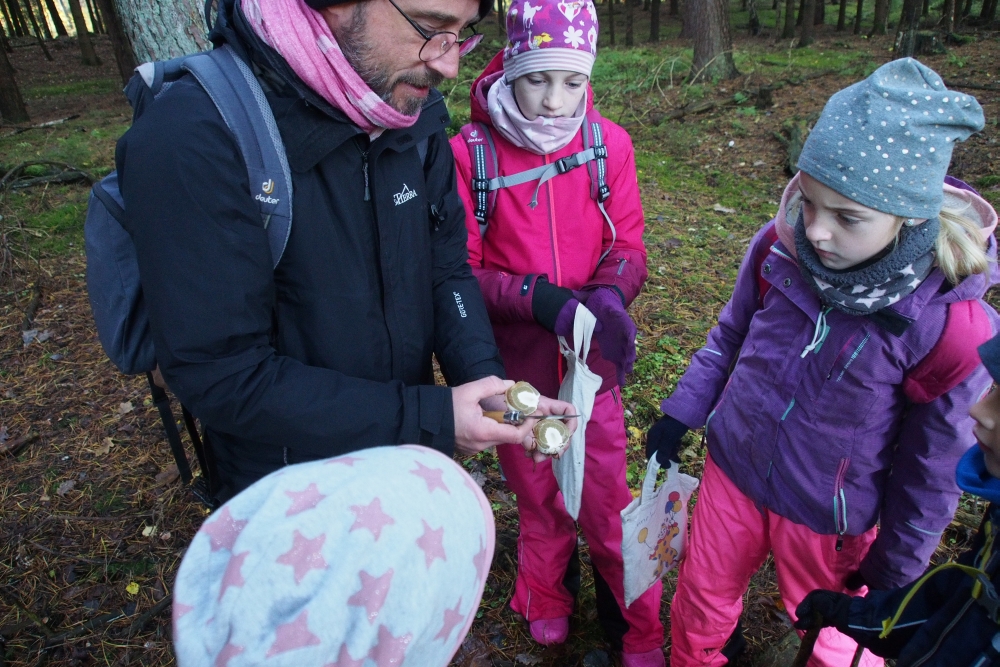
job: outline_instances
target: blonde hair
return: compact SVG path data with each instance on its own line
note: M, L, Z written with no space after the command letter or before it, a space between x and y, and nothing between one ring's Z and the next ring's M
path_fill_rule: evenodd
M987 245L981 234L981 226L977 221L964 214L971 204L965 203L961 206L943 206L938 216L940 228L936 243L936 257L938 266L952 285L956 285L965 277L976 274L985 273L989 270L991 260L986 251Z

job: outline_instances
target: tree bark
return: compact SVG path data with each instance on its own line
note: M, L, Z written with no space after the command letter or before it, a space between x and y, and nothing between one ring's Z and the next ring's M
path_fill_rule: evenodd
M85 0L85 6L92 28L92 34L100 34L105 32L103 26L101 18L99 13L91 0Z
M163 60L190 53L209 49L211 45L207 37L208 31L205 25L202 0L114 0L121 26L131 45L137 62L142 63L154 60Z
M997 7L997 0L984 0L979 17L979 21L981 25L988 25L995 19Z
M816 12L816 6L817 0L805 0L802 10L803 18L801 25L800 39L797 46L800 48L806 47L814 42L814 16ZM818 1L822 4L822 0Z
M739 73L735 66L733 59L728 6L728 0L697 0L685 3L694 41L694 54L692 68L689 80L693 83L705 80L723 80L735 78Z
M24 17L17 0L6 0L8 9L15 26L15 35L19 37L29 35L30 31L27 21Z
M916 36L919 27L920 13L922 6L922 0L904 0L894 42L894 51L897 57L911 57L915 54Z
M796 24L795 13L796 0L785 0L785 14L784 25L781 37L783 39L789 39L795 37L795 28Z
M634 45L634 4L635 0L624 0L625 14L625 47L631 47Z
M614 10L615 0L607 0L608 6L608 32L610 45L615 45L615 17Z
M838 21L836 29L837 32L842 32L846 30L846 11L848 3L848 0L840 0L839 5L838 17Z
M51 41L53 37L46 18L44 7L39 0L37 7L32 4L32 0L25 0L25 3L35 22L41 29L41 35L47 40Z
M668 16L679 16L679 0L670 0L669 5Z
M876 0L874 15L874 23L870 35L885 35L887 32L887 28L890 0Z
M762 25L759 16L757 6L757 0L748 0L747 5L747 9L749 16L749 31L752 36L757 36L761 33Z
M60 14L54 3L54 0L45 0L49 15L52 19L58 37L68 36L68 32L63 22Z
M853 34L860 34L862 25L862 12L863 8L864 0L857 0L855 21L854 21Z
M127 84L137 65L131 44L123 31L112 0L96 0L104 18L108 34L111 40L116 63L123 85Z
M21 94L16 82L15 73L5 49L0 48L0 116L5 122L14 123L24 123L30 120Z
M973 0L965 0L964 7L962 11L962 17L969 16L972 8Z
M46 59L51 62L53 58L46 45L29 0L26 0L25 4L30 22L33 28L33 33Z
M497 23L501 34L506 34L505 16L506 12L504 5L504 0L497 0Z
M81 5L79 0L68 0L77 34L77 38L81 52L82 64L89 66L99 66L101 62L95 51L84 17Z
M955 0L944 0L942 8L941 26L945 34L951 34L954 30L954 12Z
M650 42L659 42L660 30L660 16L661 0L650 0Z

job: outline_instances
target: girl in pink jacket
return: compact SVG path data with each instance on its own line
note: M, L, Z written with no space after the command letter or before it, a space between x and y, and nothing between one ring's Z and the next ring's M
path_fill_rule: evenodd
M620 512L632 499L626 480L626 437L619 389L635 358L635 326L625 311L647 278L646 255L642 239L644 225L631 140L623 129L593 112L589 79L596 52L598 24L591 0L512 0L506 19L509 42L472 86L472 121L451 142L457 165L458 190L466 206L470 261L480 283L509 379L530 381L543 395L556 395L565 370L556 335L571 335L576 308L582 303L598 320L587 366L603 378L586 431L586 460L579 523L587 542L593 566L599 616L613 649L620 650L626 667L664 666L662 625L659 620L661 587L658 583L626 609L624 604ZM566 573L575 556L577 527L565 508L550 462L535 465L517 445L500 445L497 452L509 487L517 496L519 511L518 574L511 607L527 619L533 638L543 645L565 642L579 578ZM533 173L486 192L487 176L497 184L529 170Z

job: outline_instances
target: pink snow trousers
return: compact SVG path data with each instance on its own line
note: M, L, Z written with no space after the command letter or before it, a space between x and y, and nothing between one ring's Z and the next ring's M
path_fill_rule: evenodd
M597 395L591 419L586 426L586 453L582 499L578 522L588 545L591 563L610 588L628 628L621 639L624 652L639 653L661 648L663 644L663 628L659 617L662 585L658 582L626 609L624 604L621 512L633 499L626 480L626 437L623 412L617 388ZM518 574L510 607L530 621L570 616L575 600L562 581L577 540L577 526L566 511L549 461L534 465L531 458L526 457L522 445L499 445L498 456L509 487L516 495L519 513Z
M843 584L847 576L857 569L876 535L875 527L859 536L845 536L841 551L835 550L837 535L822 535L767 510L760 511L708 456L692 519L687 554L680 566L676 591L671 606L671 667L720 667L728 662L720 650L735 628L743 608L742 599L751 577L763 564L770 551L773 555L779 590L786 609L794 622L796 607L810 591L820 588L863 596L867 590L847 591ZM854 641L831 628L821 630L808 667L849 667L857 647ZM865 651L860 664L864 667L882 667L883 660Z

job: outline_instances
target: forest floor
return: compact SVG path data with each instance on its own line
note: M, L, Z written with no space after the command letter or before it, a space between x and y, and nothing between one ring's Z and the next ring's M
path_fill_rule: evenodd
M87 198L87 183L47 185L0 191L0 520L0 665L171 665L169 598L177 565L206 511L180 483L143 378L121 376L104 356L93 328L86 291L82 227ZM650 279L632 310L640 330L638 363L624 394L628 409L630 482L638 487L643 464L641 436L727 300L741 258L753 233L774 214L786 179L784 146L777 136L819 111L829 96L892 58L888 38L864 39L823 28L812 48L798 50L767 36L736 39L738 79L699 86L680 85L690 62L690 51L674 38L632 49L604 48L594 75L595 98L603 114L627 127L633 135L646 218ZM113 168L114 143L131 122L108 43L97 38L104 66L84 68L72 39L49 45L56 61L47 63L36 46L19 42L12 57L33 123L72 118L47 128L0 126L0 172L23 162L55 160L101 176ZM503 487L494 455L486 453L465 462L491 499L497 518L497 548L479 615L453 665L617 665L600 634L588 568L568 643L548 650L531 641L525 623L508 609L516 561L517 515L515 501ZM954 87L975 94L986 110L987 130L957 147L951 170L1000 206L1000 35L981 32L944 54L922 58ZM763 567L746 595L743 623L750 648L737 665L761 667L785 664L788 626L771 566ZM468 59L458 80L444 86L457 127L468 118L468 85L493 51L486 45ZM935 559L946 559L965 547L984 506L965 497L957 520L945 535ZM683 456L683 470L698 476L705 452L693 433ZM669 602L677 574L666 575L663 614L669 655ZM772 103L754 106L761 86L773 87ZM50 166L28 166L27 175L46 176ZM672 112L705 108L673 119Z

